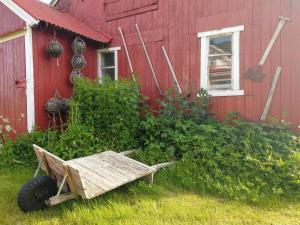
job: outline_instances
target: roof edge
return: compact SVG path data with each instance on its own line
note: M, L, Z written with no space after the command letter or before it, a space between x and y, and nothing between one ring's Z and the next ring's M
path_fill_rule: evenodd
M39 20L36 19L31 15L24 10L18 5L13 1L11 0L0 0L1 4L2 3L8 8L12 11L23 20L30 26L32 27L33 26L39 24Z

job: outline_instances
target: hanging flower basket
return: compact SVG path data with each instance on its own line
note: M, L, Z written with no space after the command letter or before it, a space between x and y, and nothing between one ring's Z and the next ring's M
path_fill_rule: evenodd
M67 114L69 112L70 108L70 101L71 100L67 99L64 98L60 100L59 103L59 109L61 114Z
M70 76L70 81L73 86L74 84L76 79L78 78L82 78L83 77L80 71L78 70L73 70Z
M83 54L86 50L86 45L85 41L81 38L77 36L73 42L72 44L72 48L75 55L79 55Z
M53 39L48 45L47 50L50 56L57 58L61 56L64 50L62 45L57 39Z
M45 110L47 114L52 116L56 116L69 113L70 108L69 99L61 98L57 90L56 89L54 97L50 98L45 105Z
M54 116L59 115L60 111L60 98L56 92L55 95L55 96L49 99L45 105L45 110L49 115Z
M79 70L83 68L84 68L84 67L87 63L83 55L74 55L71 61L72 67L75 69Z

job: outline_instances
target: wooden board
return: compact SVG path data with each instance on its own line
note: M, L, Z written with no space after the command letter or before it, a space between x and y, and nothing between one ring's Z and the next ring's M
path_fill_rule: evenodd
M80 188L85 190L79 194L86 199L90 199L114 189L128 183L138 179L149 175L154 173L156 170L144 164L112 151L108 151L103 153L81 158L68 161L66 163L71 170L81 171L77 173L76 180L80 179L86 186Z

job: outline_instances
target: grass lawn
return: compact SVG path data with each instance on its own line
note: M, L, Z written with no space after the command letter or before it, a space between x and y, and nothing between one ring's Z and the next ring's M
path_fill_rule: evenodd
M89 201L77 200L68 202L49 209L44 211L27 214L22 213L18 208L16 202L16 197L19 187L31 177L34 171L27 169L20 168L18 169L10 169L0 170L0 225L26 224L41 225L75 225L79 224L90 225L112 225L116 224L125 225L133 225L137 224L146 225L157 225L164 224L168 225L185 224L189 224L193 225L200 224L222 224L227 225L232 224L236 225L241 224L269 224L288 224L295 225L300 224L300 203L276 202L272 202L261 205L253 205L235 201L230 201L218 198L203 196L187 192L174 188L166 188L162 183L162 179L158 179L158 182L151 187L141 182L137 182L109 193L101 197Z

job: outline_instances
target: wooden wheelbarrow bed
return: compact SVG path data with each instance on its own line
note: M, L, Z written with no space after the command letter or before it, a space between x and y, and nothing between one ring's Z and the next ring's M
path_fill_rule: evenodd
M40 169L44 170L50 178L56 182L59 188L57 194L46 201L47 205L51 206L80 196L84 199L90 199L96 197L121 186L141 178L144 178L146 182L153 183L153 177L154 173L161 168L169 165L173 163L165 163L153 166L149 166L128 157L126 156L128 155L136 151L136 150L127 151L122 153L117 153L112 151L108 151L90 156L67 161L61 159L42 148L36 145L33 145L34 150L39 162L39 166L35 174L35 177ZM65 193L61 194L63 190Z

